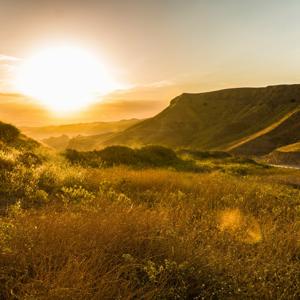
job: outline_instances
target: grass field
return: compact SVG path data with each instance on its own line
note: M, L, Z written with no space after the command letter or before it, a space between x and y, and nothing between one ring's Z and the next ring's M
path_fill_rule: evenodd
M69 163L63 156L40 149L27 156L18 149L8 151L5 147L1 150L1 190L2 216L0 220L0 299L262 299L296 299L300 297L300 171L268 168L245 161L228 158L206 158L195 162L204 168L197 172L179 171L171 167L146 167L118 166L94 168Z

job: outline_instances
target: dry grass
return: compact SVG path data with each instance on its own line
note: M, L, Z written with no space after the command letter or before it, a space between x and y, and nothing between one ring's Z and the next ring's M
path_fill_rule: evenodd
M55 200L41 208L24 210L18 205L11 206L9 214L1 219L0 229L0 296L4 299L199 299L203 298L226 299L296 299L300 297L300 271L299 219L300 191L287 185L288 171L284 175L268 174L264 176L236 177L219 173L201 174L183 173L165 170L132 170L119 167L99 170L80 170L82 188L73 187L56 194ZM61 174L61 181L71 187L71 181Z

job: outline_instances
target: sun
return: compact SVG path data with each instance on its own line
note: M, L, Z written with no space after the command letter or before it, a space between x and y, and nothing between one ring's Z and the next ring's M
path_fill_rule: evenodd
M112 79L107 68L94 56L86 50L77 47L63 46L44 49L26 60L18 67L15 84L18 90L24 94L33 97L41 104L53 112L63 114L78 111L92 103L101 96L117 89L117 85Z

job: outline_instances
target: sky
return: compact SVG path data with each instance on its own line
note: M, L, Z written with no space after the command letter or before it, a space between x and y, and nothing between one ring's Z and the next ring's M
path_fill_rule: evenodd
M44 122L108 121L129 118L143 118L152 116L168 105L172 98L184 92L200 92L226 88L245 86L263 86L275 84L300 82L300 1L296 0L185 0L80 0L0 0L0 94L0 119L22 124L38 124ZM113 76L117 80L129 88L106 95L95 104L78 115L62 119L50 115L46 118L41 118L44 110L26 98L18 95L6 97L5 93L16 93L11 83L15 65L41 48L58 44L63 42L77 45L91 50L109 65ZM17 115L21 108L25 115L19 120Z

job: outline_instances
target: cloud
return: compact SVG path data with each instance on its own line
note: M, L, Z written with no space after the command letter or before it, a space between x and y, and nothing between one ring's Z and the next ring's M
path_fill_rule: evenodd
M19 61L20 59L16 57L6 55L0 54L0 62L12 62Z
M152 88L158 88L174 85L174 82L170 80L160 80L162 81L157 81L148 83L141 85L137 86L139 87Z
M166 87L171 86L175 84L174 81L170 80L159 80L161 81L156 81L147 83L139 84L133 84L130 89L145 89L154 88L154 89Z

